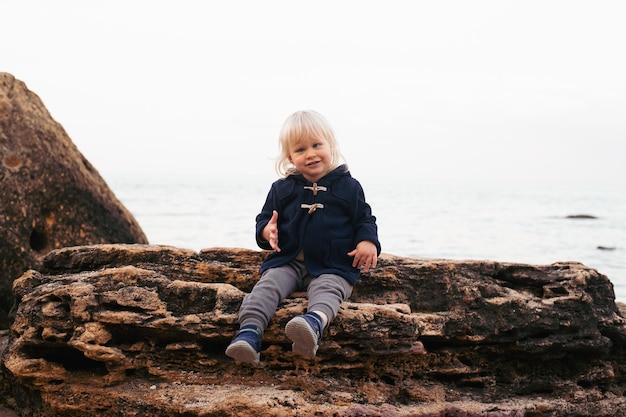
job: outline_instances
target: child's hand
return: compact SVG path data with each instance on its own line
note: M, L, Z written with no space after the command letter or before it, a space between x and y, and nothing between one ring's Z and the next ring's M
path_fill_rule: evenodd
M270 220L263 230L262 234L264 239L269 242L270 245L275 251L280 252L281 250L278 245L278 226L277 222L278 218L278 213L275 209Z
M375 268L377 264L377 248L375 244L369 241L362 241L357 244L355 249L347 254L348 256L355 257L353 261L352 266L360 269L362 268L364 272L368 272L370 268Z

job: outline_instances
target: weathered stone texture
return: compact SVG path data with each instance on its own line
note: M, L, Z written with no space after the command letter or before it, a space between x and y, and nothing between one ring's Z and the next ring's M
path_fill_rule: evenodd
M382 254L379 268L363 275L350 301L344 304L313 361L293 355L283 329L288 319L306 309L306 299L299 293L283 302L265 334L260 368L237 364L222 353L237 329L237 312L242 299L258 278L256 270L265 252L236 249L210 249L197 252L169 247L137 245L101 245L59 249L46 256L40 271L29 270L15 282L14 292L20 302L3 361L23 416L141 415L146 416L266 416L334 415L339 416L621 416L624 409L626 325L614 301L613 287L605 276L576 262L540 266L484 261L452 261L403 258Z
M3 237L0 241L0 328L8 326L7 313L12 304L11 287L13 280L30 268L39 269L44 255L52 249L70 246L105 243L147 243L147 239L135 219L119 201L95 169L78 150L62 127L54 121L37 95L27 89L26 85L9 74L0 72L0 233Z

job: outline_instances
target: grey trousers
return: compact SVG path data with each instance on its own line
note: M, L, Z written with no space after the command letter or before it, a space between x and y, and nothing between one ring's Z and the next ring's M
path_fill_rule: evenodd
M336 317L341 303L349 298L352 293L352 285L340 276L332 274L323 274L319 276L310 275L306 269L304 262L295 260L286 265L265 271L250 293L245 296L239 311L239 320L240 326L255 324L263 333L274 315L280 302L296 291L307 291L308 304L307 311L320 311L326 314L330 323Z

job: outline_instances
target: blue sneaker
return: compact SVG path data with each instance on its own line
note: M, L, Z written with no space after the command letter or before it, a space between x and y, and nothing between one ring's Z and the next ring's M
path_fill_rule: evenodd
M293 343L292 350L300 355L311 358L315 357L323 332L323 322L321 317L317 313L308 312L304 315L299 315L291 319L287 324L285 328L285 333Z
M261 331L256 325L246 325L246 326L241 327L225 351L226 355L240 362L249 363L255 365L259 365L261 345Z

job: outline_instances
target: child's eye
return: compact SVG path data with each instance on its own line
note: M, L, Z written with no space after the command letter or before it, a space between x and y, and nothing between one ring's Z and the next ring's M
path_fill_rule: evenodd
M321 143L315 143L313 146L313 148L318 148L323 146L323 144Z

